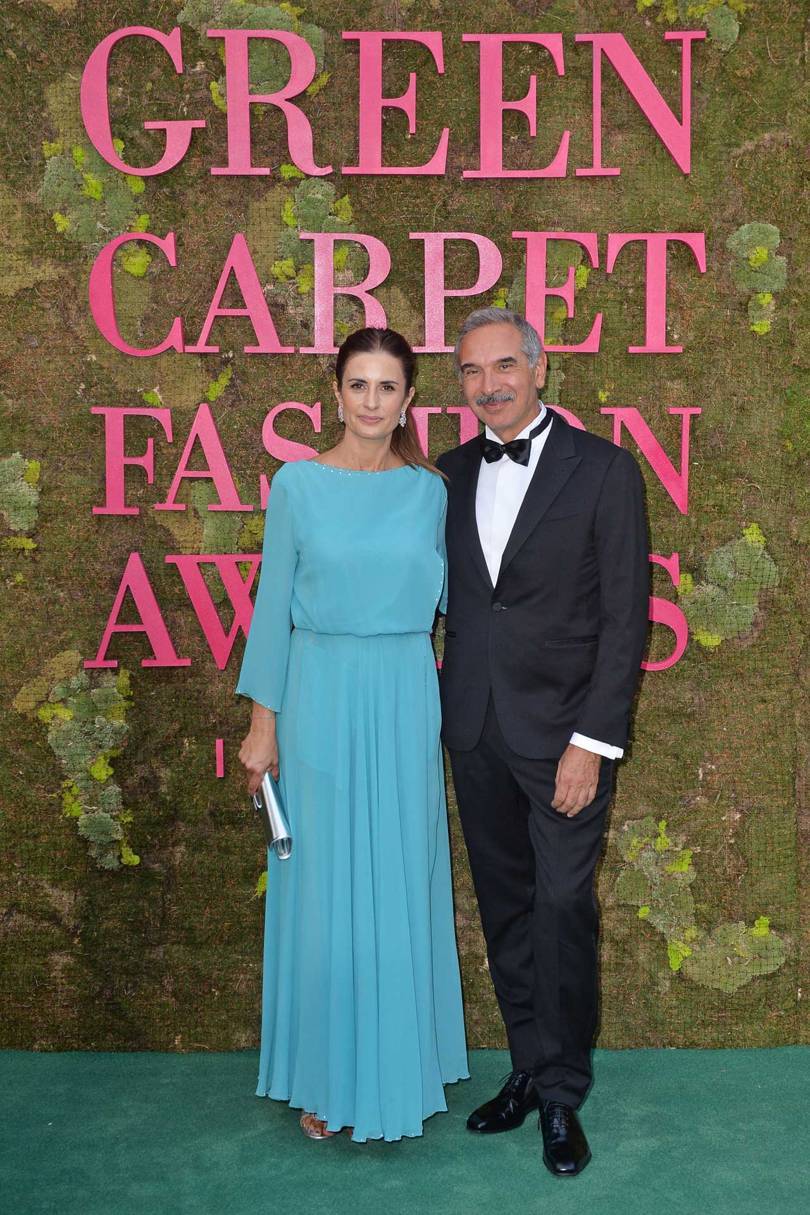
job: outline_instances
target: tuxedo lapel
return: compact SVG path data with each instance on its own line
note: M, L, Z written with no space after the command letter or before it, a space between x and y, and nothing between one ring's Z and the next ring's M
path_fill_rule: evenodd
M472 555L476 567L489 588L494 588L481 544L476 515L476 497L478 481L481 465L481 457L479 445L473 442L466 453L466 465L463 484L461 491L462 516L464 536Z
M570 426L557 414L552 424L544 447L505 548L500 566L499 577L537 526L582 459L576 455Z

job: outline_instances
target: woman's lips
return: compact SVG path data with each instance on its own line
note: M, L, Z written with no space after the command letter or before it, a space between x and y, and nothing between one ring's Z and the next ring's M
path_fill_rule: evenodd
M378 416L369 416L359 415L358 418L359 421L366 424L376 424L380 423L383 419Z

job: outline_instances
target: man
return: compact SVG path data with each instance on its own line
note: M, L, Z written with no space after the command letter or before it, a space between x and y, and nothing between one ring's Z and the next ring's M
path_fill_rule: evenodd
M648 550L641 475L635 459L624 449L571 426L537 399L548 365L539 337L522 316L498 308L473 311L462 327L455 351L464 401L486 425L484 434L442 455L437 463L448 479L447 537L449 598L441 685L443 724L495 989L506 1028L514 1071L496 1097L472 1113L466 1126L480 1134L511 1130L539 1107L545 1165L558 1176L578 1175L591 1158L576 1112L591 1083L590 1052L597 1019L597 911L592 885L611 793L614 761L622 755L647 632Z

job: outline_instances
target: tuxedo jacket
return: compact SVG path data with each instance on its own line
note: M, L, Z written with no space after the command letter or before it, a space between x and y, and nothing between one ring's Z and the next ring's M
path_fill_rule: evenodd
M476 517L476 491L482 452L477 437L442 455L436 463L448 479L447 547L448 557L448 600L441 691L444 741L451 749L470 750L480 739L490 694L506 742L521 756L553 759L561 755L574 732L621 747L626 745L630 712L647 634L649 582L647 533L642 476L632 454L601 438L574 428L557 413L504 551L496 584L492 583L479 538Z

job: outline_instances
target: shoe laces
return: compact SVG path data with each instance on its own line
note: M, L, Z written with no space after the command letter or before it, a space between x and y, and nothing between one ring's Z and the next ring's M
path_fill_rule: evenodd
M558 1135L567 1131L569 1124L571 1111L570 1107L563 1103L554 1101L547 1101L545 1104L544 1112L551 1131L554 1135Z
M529 1073L521 1071L513 1071L503 1076L499 1082L502 1087L501 1091L510 1095L516 1094L526 1086L529 1077Z

